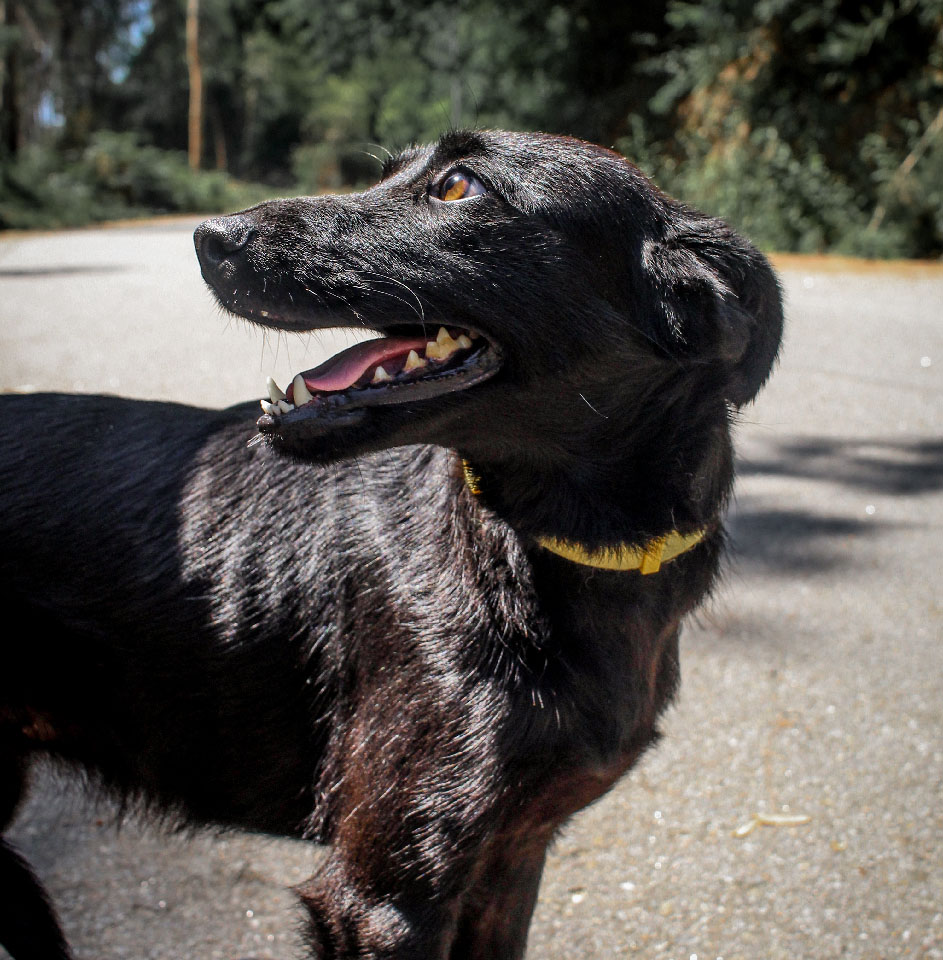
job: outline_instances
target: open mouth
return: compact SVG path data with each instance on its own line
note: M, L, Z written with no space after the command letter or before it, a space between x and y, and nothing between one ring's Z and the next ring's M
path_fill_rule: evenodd
M363 408L422 400L466 389L491 377L501 365L500 352L487 338L474 331L441 326L434 341L420 330L410 330L359 343L337 354L318 366L298 374L284 392L270 377L267 386L268 398L261 401L263 415L256 424L262 434L276 434L304 421L308 433L313 420L322 422L325 428Z

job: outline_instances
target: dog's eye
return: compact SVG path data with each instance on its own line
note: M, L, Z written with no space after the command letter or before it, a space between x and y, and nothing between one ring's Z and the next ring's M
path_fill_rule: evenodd
M445 201L462 200L485 193L485 186L472 175L462 171L455 171L444 178L439 185L437 192L438 199Z

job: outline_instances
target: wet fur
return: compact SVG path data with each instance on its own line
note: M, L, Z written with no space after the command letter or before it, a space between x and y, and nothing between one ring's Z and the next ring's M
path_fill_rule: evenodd
M232 243L232 254L202 268L227 307L281 328L416 321L475 325L502 346L506 362L497 377L466 392L381 410L318 437L247 447L259 409L255 402L220 412L113 398L55 395L2 397L5 442L0 453L0 596L8 616L28 623L27 633L7 632L0 675L0 824L13 818L32 759L46 754L82 768L117 797L136 798L179 819L331 842L326 868L299 889L315 957L474 960L521 957L547 846L564 820L606 791L656 738L656 719L677 687L679 623L711 589L723 548L722 514L732 481L731 416L766 380L778 348L782 319L777 283L764 258L724 225L665 198L631 165L604 149L560 137L493 133L450 134L389 164L381 184L362 195L272 202L200 229ZM52 912L23 860L7 845L0 847L0 940L17 960L53 960L70 956ZM535 544L545 534L600 547L701 527L711 531L704 542L654 575L598 571L560 559ZM435 183L458 165L487 185L488 195L449 205L434 201ZM464 485L456 451L471 461L483 479L480 498Z

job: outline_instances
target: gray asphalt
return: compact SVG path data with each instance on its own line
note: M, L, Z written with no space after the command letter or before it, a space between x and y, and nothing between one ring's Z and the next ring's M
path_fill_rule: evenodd
M724 586L683 637L683 696L666 718L663 744L608 796L573 820L550 858L532 931L529 958L761 959L943 957L943 660L940 576L943 553L943 265L884 265L782 257L789 326L781 366L760 401L744 411L740 425L740 481L732 515L735 555ZM283 380L331 350L332 342L262 335L220 315L201 283L189 236L195 222L172 222L0 239L0 389L93 391L221 405L259 395L267 372ZM47 882L80 959L297 957L296 912L286 888L316 870L320 853L299 844L238 835L175 837L132 821L115 830L112 810L83 802L72 784L45 774L15 824L13 836ZM750 825L756 813L801 815L801 826Z

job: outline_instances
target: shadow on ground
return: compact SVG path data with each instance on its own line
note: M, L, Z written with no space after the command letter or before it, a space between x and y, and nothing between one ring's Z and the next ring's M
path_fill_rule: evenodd
M859 495L914 497L943 489L943 441L921 439L908 441L878 439L856 440L802 437L785 439L773 444L764 444L761 455L754 453L738 462L738 473L746 488L737 498L730 516L731 551L738 574L748 575L751 570L795 575L820 573L840 567L853 567L863 555L863 542L905 528L906 524L888 522L866 513L859 516L848 515L848 500L835 495L842 487ZM749 478L758 476L792 478L829 485L821 493L820 509L769 507L767 499L750 493Z
M784 440L771 446L769 455L765 457L747 457L738 464L738 474L743 477L754 475L775 475L838 483L862 491L894 495L916 495L943 489L943 440L851 440L803 437Z
M0 267L0 278L42 278L88 274L108 274L130 270L131 266L118 264L110 265L93 264L89 265L47 266L7 268Z
M798 510L789 510L754 507L747 497L731 516L729 526L732 558L737 575L745 575L756 569L766 572L782 573L790 576L818 574L841 567L854 567L865 538L874 538L901 528L900 524L884 522L870 518L859 520Z

